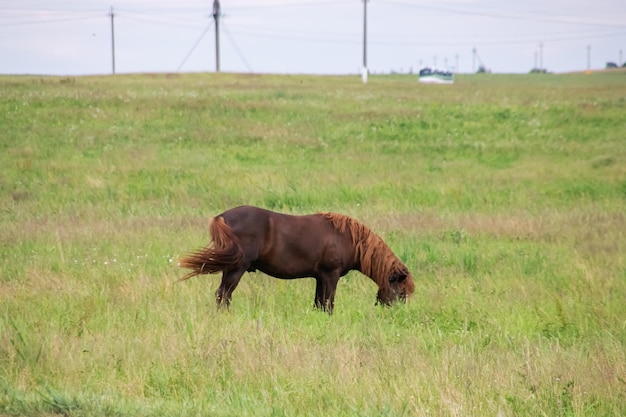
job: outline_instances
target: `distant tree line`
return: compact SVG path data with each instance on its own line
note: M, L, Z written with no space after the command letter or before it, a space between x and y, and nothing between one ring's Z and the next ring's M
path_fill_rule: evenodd
M535 68L533 68L528 72L531 74L546 74L549 72L545 69ZM620 68L620 67L617 63L613 62L607 62L605 68L608 69L615 69ZM621 65L621 69L622 68L626 68L626 62Z

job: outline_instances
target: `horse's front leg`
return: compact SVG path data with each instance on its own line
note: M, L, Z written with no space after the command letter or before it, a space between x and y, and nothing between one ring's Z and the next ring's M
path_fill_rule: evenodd
M324 309L325 304L324 295L324 284L322 279L318 277L316 279L316 288L314 306L317 309Z
M327 274L323 274L316 278L316 286L315 307L326 311L330 314L332 314L334 306L334 299L339 278L339 273L329 273Z

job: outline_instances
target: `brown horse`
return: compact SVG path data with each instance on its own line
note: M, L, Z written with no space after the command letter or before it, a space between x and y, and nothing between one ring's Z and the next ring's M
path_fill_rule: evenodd
M388 306L398 299L403 301L414 292L414 281L406 266L398 259L384 241L363 224L347 216L333 213L322 213L300 216L282 214L251 206L241 206L227 211L211 219L209 228L213 240L210 244L180 260L179 266L193 270L178 281L198 275L222 272L222 281L215 294L218 306L230 304L231 296L244 272L259 270L269 275L283 279L310 277L316 278L315 306L332 313L338 279L351 270L357 270L370 277L378 286L377 301Z

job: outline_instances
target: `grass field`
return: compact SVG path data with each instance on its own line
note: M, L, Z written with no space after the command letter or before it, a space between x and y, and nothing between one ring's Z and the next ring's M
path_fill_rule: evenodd
M602 73L587 75L461 75L454 86L419 85L409 76L372 76L366 86L356 77L334 77L208 74L95 77L0 77L0 415L77 416L626 416L626 73ZM208 218L241 203L292 213L335 211L353 216L381 235L415 275L417 292L407 305L375 307L376 285L366 277L354 272L340 280L333 316L313 310L314 280L280 281L255 272L244 276L228 312L216 312L213 295L220 277L205 276L176 284L184 272L176 267L178 257L208 243Z

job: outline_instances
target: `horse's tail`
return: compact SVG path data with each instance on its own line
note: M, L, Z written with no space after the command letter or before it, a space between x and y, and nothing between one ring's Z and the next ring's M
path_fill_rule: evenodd
M239 266L243 261L244 257L244 253L239 239L232 230L225 222L223 217L219 216L211 219L209 229L211 236L211 243L205 247L189 254L185 257L179 260L178 266L193 270L178 280L179 282L201 274L210 274L233 269Z

